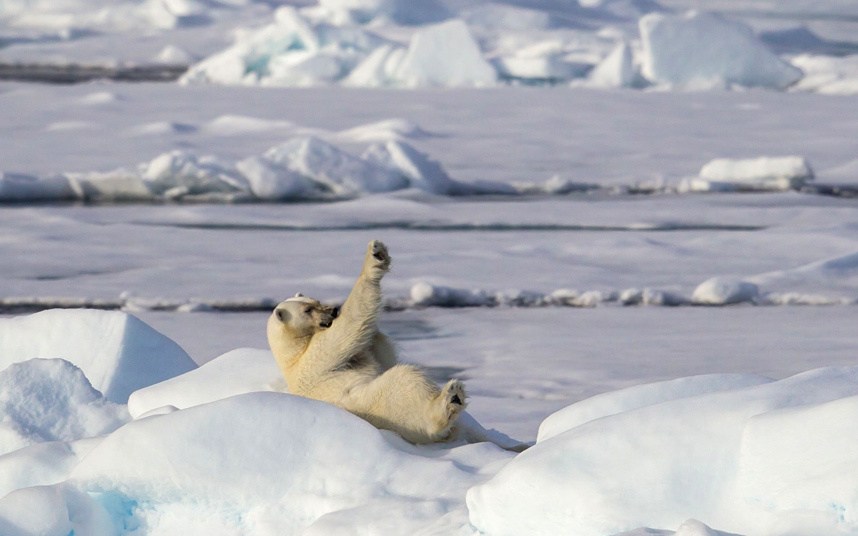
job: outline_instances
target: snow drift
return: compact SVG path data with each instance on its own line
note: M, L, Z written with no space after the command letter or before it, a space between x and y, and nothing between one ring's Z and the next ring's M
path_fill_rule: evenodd
M848 424L858 417L858 369L821 369L774 382L754 377L716 377L694 382L703 388L687 391L682 383L672 382L615 392L581 404L581 413L573 406L550 418L551 432L541 431L537 444L504 467L493 479L468 491L470 518L475 527L488 534L579 534L583 536L613 534L641 527L676 527L691 516L726 531L765 535L848 533L856 529L858 507L852 475L858 474L858 453L845 446L858 438Z
M767 535L851 533L858 527L856 430L852 424L858 416L858 367L820 369L777 381L753 375L714 374L643 385L592 397L554 413L541 424L536 445L517 457L490 444L415 447L331 405L286 394L273 376L280 376L266 350L235 350L200 368L134 392L131 397L133 421L121 405L108 401L92 388L80 369L65 360L31 359L0 370L0 440L6 440L15 422L31 433L0 456L0 533L63 536L72 533L99 536L130 530L140 534L199 532L226 534L330 533L344 530L374 533L478 534L637 534L677 528L677 534L718 534L710 526L741 534ZM74 323L88 311L53 312L15 320L29 337L58 321ZM70 342L70 355L85 338L98 339L103 332L95 325ZM158 343L163 337L152 330L146 337Z
M72 313L58 310L49 310L29 316L0 319L0 368L35 358L60 358L68 361L80 368L95 388L111 401L125 404L133 391L186 372L196 367L192 360L176 343L160 334L134 316L119 312L83 310Z

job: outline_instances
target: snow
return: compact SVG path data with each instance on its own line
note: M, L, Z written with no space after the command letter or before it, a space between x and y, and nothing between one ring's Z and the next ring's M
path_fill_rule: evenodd
M659 519L658 526L676 526L691 513L729 531L757 534L784 534L797 529L819 534L850 527L855 495L841 484L843 475L853 472L857 459L837 446L841 438L849 442L850 433L839 437L840 427L825 424L854 418L856 377L855 368L817 370L778 381L755 385L739 377L735 387L626 410L597 420L570 423L570 427L543 440L504 467L491 481L468 491L470 519L478 529L494 534L547 533L612 534L639 527L644 519ZM778 452L771 461L762 461L772 452ZM629 395L620 391L615 395L625 400ZM647 463L616 463L644 459ZM623 482L637 482L633 490Z
M127 413L124 407L109 401L93 388L81 370L67 361L60 359L35 359L10 365L0 372L0 382L4 387L0 400L0 412L4 417L0 429L0 454L5 454L34 443L57 441L71 441L103 434L112 431L128 420Z
M745 191L750 190L763 191L767 190L782 191L801 188L808 182L814 180L814 174L808 162L800 156L790 156L786 157L762 157L750 159L733 159L721 158L710 161L701 168L698 178L688 180L681 188L689 191Z
M202 530L224 534L302 532L322 534L344 529L442 534L557 534L637 534L636 527L676 527L676 534L786 534L796 530L817 534L853 529L855 457L853 451L858 369L848 366L822 368L779 380L751 374L708 374L628 387L568 405L543 420L534 446L518 456L487 443L415 447L331 405L288 395L268 350L238 349L227 353L196 369L134 392L129 402L132 421L122 405L109 402L91 387L81 371L68 361L33 359L7 367L0 375L5 396L31 410L33 399L65 393L42 412L30 411L29 430L48 425L56 433L31 436L31 442L0 456L0 466L15 469L3 472L0 524L6 534L111 534L124 529L149 534ZM87 311L54 311L70 322ZM7 404L2 408L6 419L19 415ZM85 331L92 338L100 335L96 328Z
M716 277L703 282L694 291L691 298L692 302L705 305L724 305L748 302L752 302L758 298L759 293L759 289L757 285L745 281Z
M188 355L174 342L162 336L133 316L118 312L86 310L70 316L60 311L46 311L27 317L0 319L0 356L3 368L35 358L61 358L75 364L108 400L119 403L126 403L130 394L140 388L190 370L194 365ZM92 333L100 333L99 337L93 338Z
M269 351L248 348L230 351L186 373L133 392L128 402L128 410L135 419L152 413L162 408L183 409L215 401L239 394L262 391L286 391L286 385Z
M858 9L850 2L711 0L704 6L689 0L504 1L297 0L17 1L0 2L0 71L101 69L105 72L190 67L182 83L107 81L62 85L0 81L0 226L0 463L0 534L454 534L601 534L683 536L850 534L856 532L855 431L858 260L856 184ZM451 444L415 447L336 408L291 396L266 347L264 321L274 303L299 291L335 304L348 296L369 239L384 239L395 256L380 321L405 360L423 366L435 382L463 379L470 395L461 433ZM536 444L520 455L510 450L520 441Z

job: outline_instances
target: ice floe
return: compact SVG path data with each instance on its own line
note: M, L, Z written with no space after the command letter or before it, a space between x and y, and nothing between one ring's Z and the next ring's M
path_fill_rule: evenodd
M801 189L805 184L814 179L814 173L807 161L799 156L788 156L784 157L762 157L747 159L735 159L721 158L710 161L701 168L698 177L685 180L680 186L680 191L784 191Z

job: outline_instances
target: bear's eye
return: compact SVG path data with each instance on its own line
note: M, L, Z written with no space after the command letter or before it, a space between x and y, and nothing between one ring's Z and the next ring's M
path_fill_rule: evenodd
M311 315L313 311L313 307L311 306L307 306L304 311L306 315Z

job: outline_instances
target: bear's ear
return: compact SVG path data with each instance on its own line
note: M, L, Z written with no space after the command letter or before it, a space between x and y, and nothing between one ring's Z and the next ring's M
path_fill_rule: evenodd
M275 313L279 321L283 323L287 323L289 320L290 316L289 311L283 308L279 308L275 310Z

